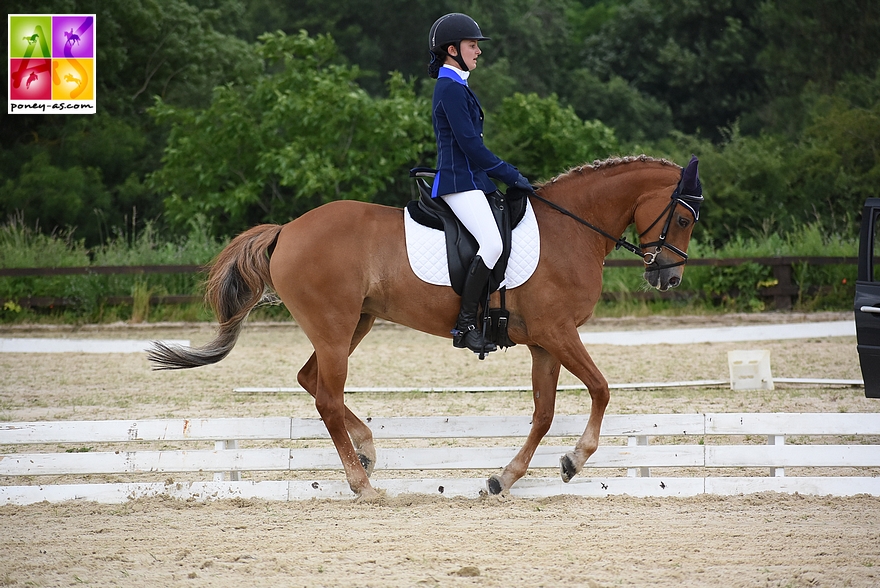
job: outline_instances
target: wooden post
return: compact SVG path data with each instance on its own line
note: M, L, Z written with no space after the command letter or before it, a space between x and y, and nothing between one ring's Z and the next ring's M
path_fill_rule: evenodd
M627 477L650 477L650 467L639 467L637 468L627 468ZM642 435L632 436L628 437L628 446L648 446L648 436Z
M778 435L772 434L768 436L768 445L780 446L785 444L785 435ZM780 467L770 467L770 477L785 477L784 468Z
M241 481L241 473L238 471L230 471L228 472L214 472L214 482L231 481ZM215 450L220 451L234 449L238 449L239 445L237 440L223 440L219 441L215 441Z
M777 310L791 310L792 306L792 280L792 267L790 263L786 263L773 266L773 271L774 277L778 282L776 287L777 291L774 295L774 305Z

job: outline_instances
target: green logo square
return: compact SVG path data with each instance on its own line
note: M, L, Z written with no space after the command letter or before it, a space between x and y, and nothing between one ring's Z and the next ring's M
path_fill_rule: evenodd
M52 19L51 15L9 15L9 58L51 58L51 51Z

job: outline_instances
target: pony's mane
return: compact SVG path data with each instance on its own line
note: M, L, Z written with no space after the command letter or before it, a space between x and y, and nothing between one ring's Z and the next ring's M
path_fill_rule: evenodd
M575 176L612 167L638 162L646 163L655 162L665 165L676 167L682 169L678 165L666 159L661 158L659 159L642 154L635 156L612 157L604 160L596 160L591 163L572 168L546 182L539 185L542 186L551 184L568 179Z

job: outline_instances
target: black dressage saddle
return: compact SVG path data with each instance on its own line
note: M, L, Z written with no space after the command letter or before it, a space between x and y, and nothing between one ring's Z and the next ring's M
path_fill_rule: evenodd
M443 230L446 238L447 255L451 285L456 293L461 295L466 273L478 249L478 242L465 228L442 198L431 198L432 189L425 179L434 177L436 170L428 168L415 168L410 171L410 176L416 179L420 195L419 200L414 200L408 203L407 208L412 219L419 224L438 230ZM503 251L491 274L489 282L489 293L497 291L504 278L510 255L512 231L524 217L527 200L524 192L509 190L506 195L496 191L486 196L490 204L503 241Z

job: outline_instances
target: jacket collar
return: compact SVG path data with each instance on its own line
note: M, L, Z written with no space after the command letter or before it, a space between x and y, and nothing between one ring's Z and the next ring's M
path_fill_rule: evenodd
M440 69L438 73L438 78L448 78L456 82L466 86L468 85L467 80L471 72L464 72L454 67L444 64Z

